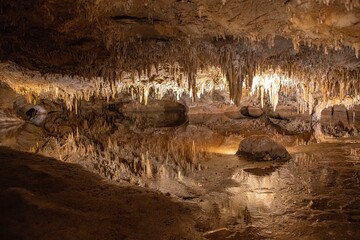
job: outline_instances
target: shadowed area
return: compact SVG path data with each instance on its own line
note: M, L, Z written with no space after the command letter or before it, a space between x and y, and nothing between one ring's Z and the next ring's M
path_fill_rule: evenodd
M94 174L86 171L78 165L64 163L53 159L27 153L17 152L0 146L0 209L1 213L0 226L0 239L150 239L197 239L199 235L193 230L192 224L193 214L195 210L182 203L175 202L163 195L147 190L134 187L118 186L107 183Z

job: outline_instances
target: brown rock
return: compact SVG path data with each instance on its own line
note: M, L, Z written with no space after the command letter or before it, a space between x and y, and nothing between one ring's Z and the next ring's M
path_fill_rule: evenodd
M240 109L240 112L242 115L254 118L258 118L262 116L264 112L263 111L261 108L248 106L245 106Z
M239 148L236 154L247 157L253 160L262 161L271 161L269 160L286 161L292 158L291 156L285 148L268 137L266 136L252 136L241 141Z

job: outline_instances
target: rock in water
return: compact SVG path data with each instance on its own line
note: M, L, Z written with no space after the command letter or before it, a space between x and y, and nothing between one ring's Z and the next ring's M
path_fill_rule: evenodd
M260 108L248 106L245 106L240 109L240 113L245 116L253 118L257 118L261 117L264 113L262 109Z
M277 143L270 138L266 136L251 136L241 141L239 148L236 154L250 158L254 160L263 161L272 161L270 160L285 161L291 159L291 156L285 148L285 147Z

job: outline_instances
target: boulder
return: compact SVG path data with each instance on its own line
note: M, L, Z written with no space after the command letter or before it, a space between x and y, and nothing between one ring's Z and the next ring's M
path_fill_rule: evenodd
M286 161L292 158L291 156L285 148L285 147L279 144L270 138L266 136L251 136L241 141L239 148L236 154L239 155L244 156L253 160L262 161L269 161L273 160L280 161Z
M245 116L253 118L257 118L261 117L264 113L262 109L261 108L248 106L245 106L240 109L240 113Z

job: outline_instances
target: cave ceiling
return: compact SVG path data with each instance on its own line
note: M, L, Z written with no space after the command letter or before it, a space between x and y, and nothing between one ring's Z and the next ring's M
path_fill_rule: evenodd
M356 71L358 80L360 37L360 4L358 0L233 0L69 0L42 0L24 1L2 0L0 4L0 58L2 62L12 62L25 69L38 71L44 74L61 74L86 77L102 77L110 80L119 77L123 71L137 71L162 64L179 64L184 72L188 73L189 85L192 85L192 74L199 69L209 66L220 67L234 88L242 86L242 81L232 79L250 79L256 70L270 66L288 69L290 73L321 70L326 76L327 71L347 73L352 77ZM241 64L233 64L240 59Z

